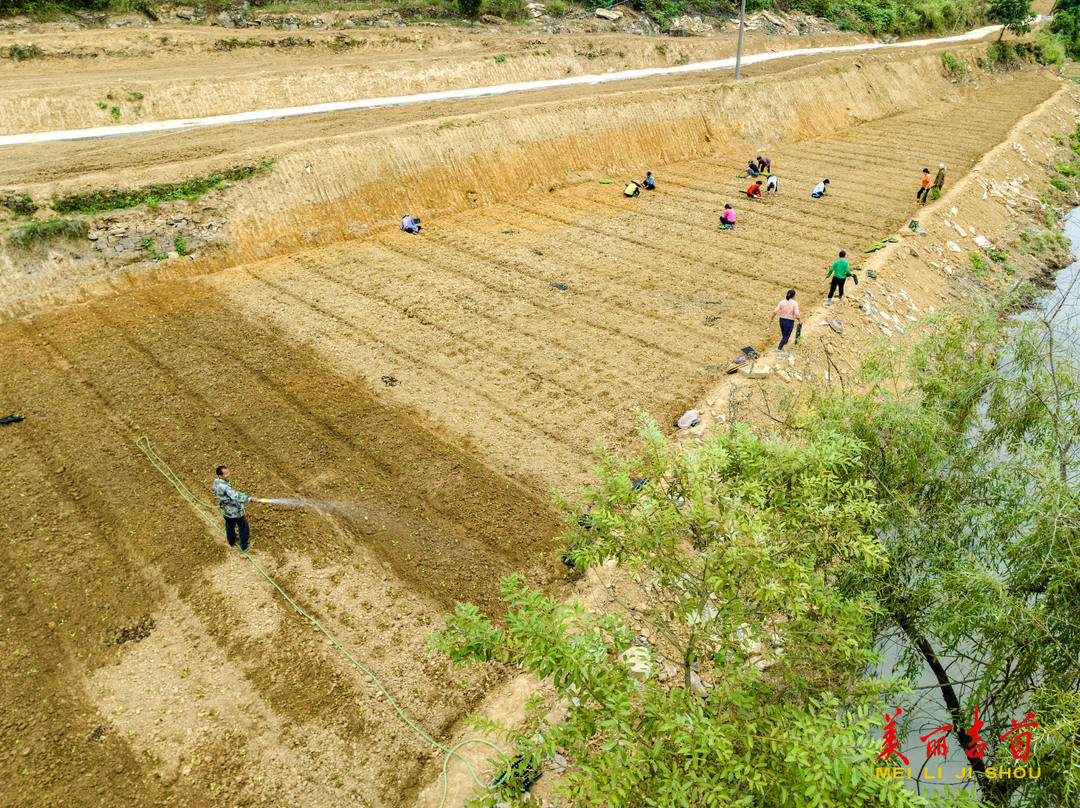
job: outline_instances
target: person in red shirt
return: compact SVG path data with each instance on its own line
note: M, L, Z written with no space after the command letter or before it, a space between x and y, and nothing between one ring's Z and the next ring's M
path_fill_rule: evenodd
M920 201L922 206L926 205L927 199L931 185L931 178L929 168L924 168L922 173L921 186L917 194L917 201Z
M746 190L747 197L752 199L756 198L758 199L762 198L762 181L758 180Z

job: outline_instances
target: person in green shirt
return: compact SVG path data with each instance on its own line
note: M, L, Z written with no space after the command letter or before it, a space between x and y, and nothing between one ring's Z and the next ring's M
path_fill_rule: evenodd
M840 250L838 260L834 261L826 275L826 279L832 278L830 285L828 296L827 305L832 303L834 293L838 292L838 299L842 300L844 296L844 284L846 279L850 276L851 272L849 263L846 259L846 251Z

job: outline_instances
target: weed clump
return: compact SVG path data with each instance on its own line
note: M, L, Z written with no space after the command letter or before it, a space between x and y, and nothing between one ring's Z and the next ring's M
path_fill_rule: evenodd
M10 58L17 61L27 60L45 56L44 52L34 44L30 44L24 47L17 44L13 44L7 49L7 53Z
M949 51L942 52L942 63L946 75L955 81L960 82L966 80L970 68Z
M9 237L10 242L17 247L24 249L30 249L39 244L44 244L60 239L85 239L90 229L85 221L78 219L71 219L59 217L41 221L33 221L12 231Z

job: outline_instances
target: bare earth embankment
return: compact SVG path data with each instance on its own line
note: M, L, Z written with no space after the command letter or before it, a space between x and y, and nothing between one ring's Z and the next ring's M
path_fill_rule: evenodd
M461 720L508 676L502 671L456 673L422 647L427 634L458 598L495 606L498 577L515 569L565 595L571 592L550 538L559 530L547 489L584 483L597 440L630 450L638 408L668 421L727 382L717 371L741 346L776 347L765 322L785 289L798 288L809 338L784 385L819 369L824 270L839 248L856 254L919 217L931 232L874 257L881 276L856 288L874 292L891 325L849 303L831 312L845 323L845 337L828 336L834 359L846 372L873 338L898 338L956 295L945 242L984 228L1007 234L1010 215L977 180L1036 182L1049 153L1038 148L1075 125L1076 102L1055 76L1037 68L951 82L935 49L756 68L738 88L721 75L284 121L188 134L12 149L0 154L0 185L46 202L53 194L172 181L272 155L274 171L192 201L136 209L123 226L133 231L197 212L224 220L217 244L189 257L119 263L86 240L0 254L0 410L25 413L26 421L0 428L2 548L0 670L0 803L14 805L413 805L441 768L441 757L397 718L376 689L191 512L133 444L144 433L194 490L206 496L215 464L229 463L239 488L260 496L298 496L351 503L333 514L252 506L253 555L380 678L414 720L440 740L462 737ZM166 94L183 114L198 114L289 85L290 65L275 54L270 78L259 78L254 55L195 50L184 55L183 82L218 74L204 107L194 108L175 87ZM50 64L36 73L52 102L34 114L0 81L0 102L38 127L84 125L67 101L106 87L82 88ZM777 199L749 203L736 172L766 150L781 180ZM446 40L430 45L450 87L470 76L477 53ZM920 170L947 163L951 196L920 212L913 206ZM338 69L335 56L312 54L296 66L298 88ZM659 190L626 200L619 183L650 168ZM123 55L125 71L142 63L167 86L159 56ZM406 211L424 217L424 233L408 237L394 223ZM740 211L734 233L715 229L725 201ZM149 621L149 635L117 645L118 632ZM808 191L828 176L834 195L813 201ZM576 43L559 40L551 48L571 60ZM222 76L236 59L235 97Z

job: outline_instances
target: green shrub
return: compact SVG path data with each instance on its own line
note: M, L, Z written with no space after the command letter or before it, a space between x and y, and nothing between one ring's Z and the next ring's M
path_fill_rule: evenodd
M1033 55L1036 61L1043 65L1055 64L1060 68L1064 63L1066 55L1066 46L1063 38L1044 29L1038 32L1033 48Z
M12 231L9 238L12 244L23 249L29 249L38 244L43 244L59 239L78 239L87 237L89 230L87 223L80 219L54 218L47 220L31 222Z
M1067 55L1073 58L1080 58L1080 0L1059 0L1054 7L1054 16L1048 29L1060 38Z
M503 18L510 21L522 21L525 17L525 0L484 0L483 7L487 12Z
M976 276L980 278L984 276L988 270L989 266L985 258L981 255L977 253L969 253L969 259Z
M24 47L17 44L12 44L8 49L8 53L9 57L17 61L21 61L45 55L34 43Z
M479 16L480 10L482 4L481 0L456 0L457 10L465 17L469 19L473 19Z
M1058 190L1064 192L1069 192L1071 189L1070 185L1065 180L1058 178L1054 178L1050 180L1051 185Z
M546 4L547 11L553 16L561 16L567 13L568 5L562 0L550 0Z
M966 78L969 70L968 66L962 62L951 52L946 51L942 53L942 62L946 75L955 80L959 81Z
M987 52L988 68L992 71L1008 71L1019 66L1016 46L1022 44L999 40L992 43Z
M1008 253L1004 250L994 248L987 250L987 256L993 261L997 263L1003 263L1007 261Z

